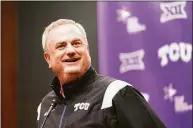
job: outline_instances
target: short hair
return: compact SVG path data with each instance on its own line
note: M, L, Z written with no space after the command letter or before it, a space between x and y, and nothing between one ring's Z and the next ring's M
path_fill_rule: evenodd
M80 24L72 20L68 19L60 19L58 20L57 20L51 23L50 25L46 27L43 33L42 38L42 46L44 51L46 51L47 43L47 38L50 31L54 28L58 26L67 24L71 24L77 27L85 37L86 43L87 44L88 44L87 39L86 31L85 31L84 27Z

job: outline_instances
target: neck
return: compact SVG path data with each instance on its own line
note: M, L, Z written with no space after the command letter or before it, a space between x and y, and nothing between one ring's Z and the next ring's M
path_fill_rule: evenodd
M62 85L76 80L77 79L81 78L84 74L88 71L89 67L88 68L84 70L79 73L66 73L62 72L62 73L58 75L58 78L60 82L60 85Z
M79 73L70 73L66 74L68 73L64 73L60 75L58 75L59 82L60 80L60 85L62 85L68 83L77 79L83 75Z

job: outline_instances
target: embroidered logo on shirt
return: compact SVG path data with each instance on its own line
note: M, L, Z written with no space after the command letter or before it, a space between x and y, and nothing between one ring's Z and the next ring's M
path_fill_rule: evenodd
M74 105L74 111L81 110L88 110L88 109L90 105L90 103L78 103Z

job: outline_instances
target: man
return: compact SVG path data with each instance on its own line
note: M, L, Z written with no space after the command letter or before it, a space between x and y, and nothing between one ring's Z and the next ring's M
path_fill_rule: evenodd
M130 84L123 81L112 78L99 75L91 66L91 58L90 56L86 33L84 29L80 24L68 19L60 19L50 24L45 30L42 37L42 43L44 51L44 57L49 66L56 75L52 82L51 87L53 90L44 97L38 108L38 117L37 115L38 128L42 127L49 128L165 128L164 125L145 100L141 93L131 86Z

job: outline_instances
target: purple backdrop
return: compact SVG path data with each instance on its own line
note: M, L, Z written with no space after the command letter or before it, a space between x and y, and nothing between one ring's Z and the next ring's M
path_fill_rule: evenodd
M141 91L147 100L163 121L166 124L167 128L192 128L192 3L190 2L97 2L98 27L99 71L102 74L111 76L128 82Z

